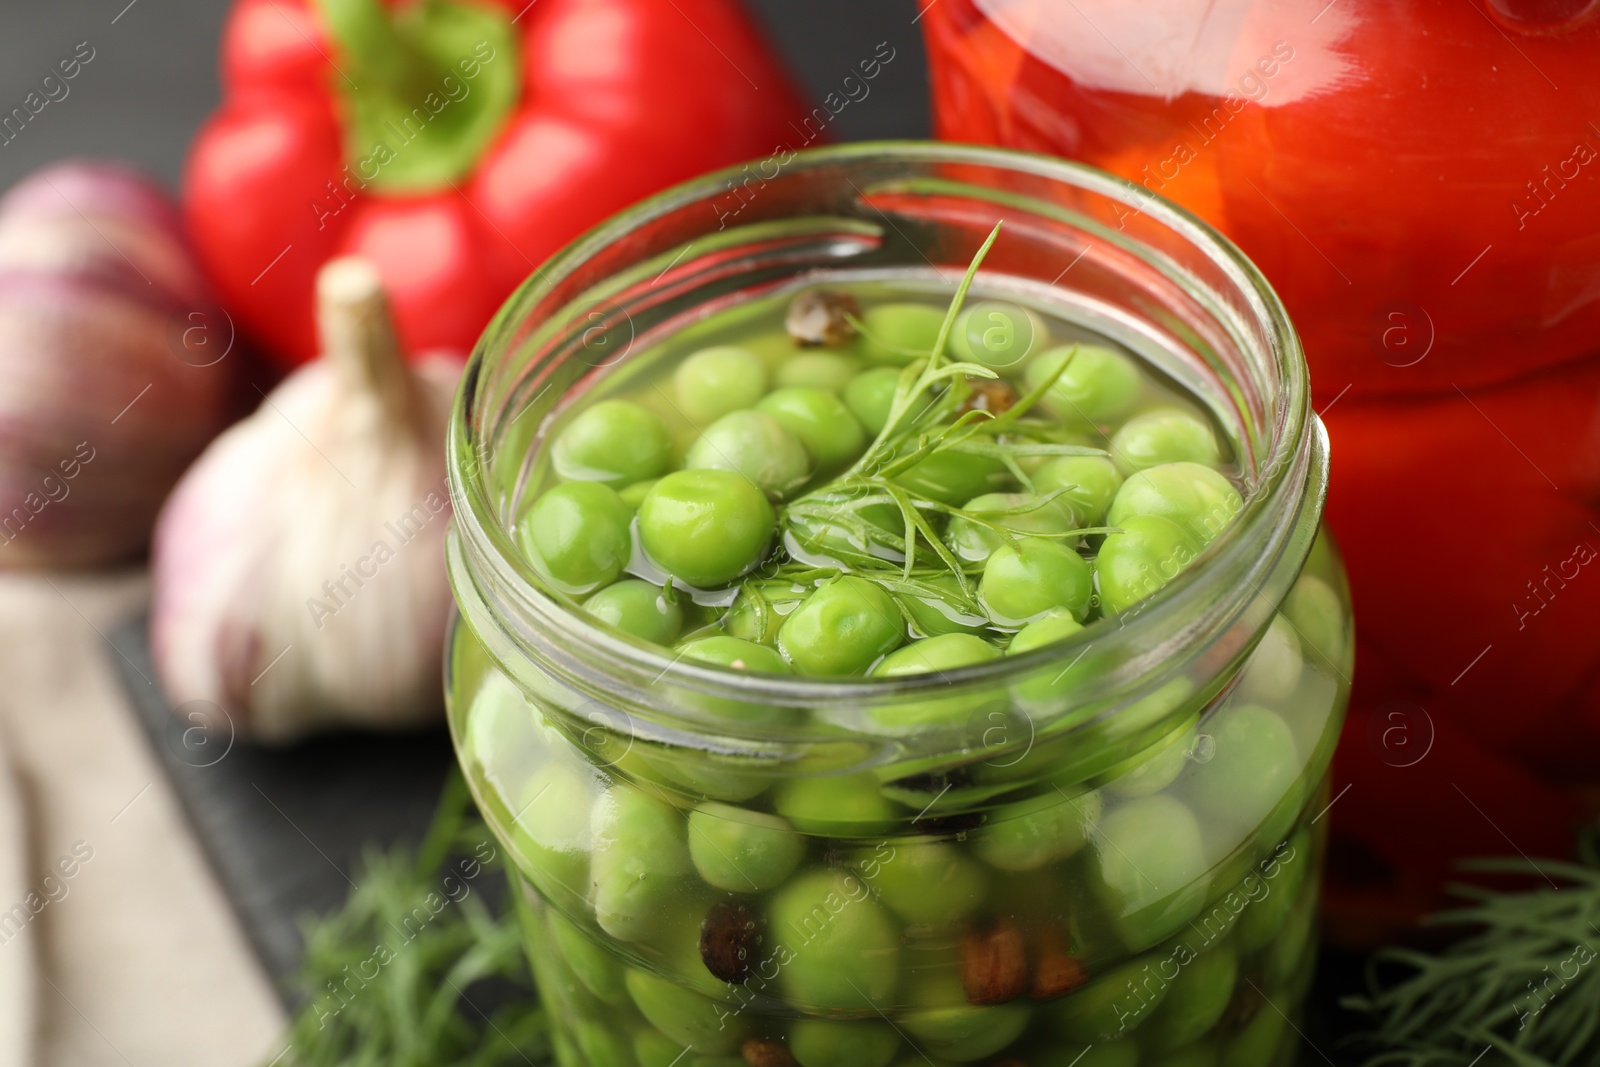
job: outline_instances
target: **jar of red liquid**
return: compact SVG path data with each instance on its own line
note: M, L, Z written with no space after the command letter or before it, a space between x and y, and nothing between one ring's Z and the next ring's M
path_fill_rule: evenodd
M940 137L1048 152L1098 165L1192 209L1236 241L1281 294L1307 347L1316 404L1333 438L1329 521L1346 555L1359 623L1355 699L1335 767L1329 902L1332 936L1350 943L1376 938L1437 903L1457 857L1489 854L1564 855L1600 784L1600 250L1600 3L1593 0L922 0Z

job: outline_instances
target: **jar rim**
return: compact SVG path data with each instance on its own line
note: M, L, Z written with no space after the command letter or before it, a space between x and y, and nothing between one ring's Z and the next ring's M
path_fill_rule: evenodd
M1194 562L1141 603L1136 613L1097 620L1069 637L1014 656L923 675L829 678L744 672L676 660L612 632L541 591L542 581L522 557L486 486L475 418L483 376L519 319L518 309L533 307L590 258L649 223L726 192L749 164L709 172L639 202L579 235L536 269L498 312L475 346L452 407L448 437L449 483L454 511L451 539L452 574L460 563L475 579L491 573L503 603L565 630L613 668L649 668L710 695L799 707L861 703L930 691L991 686L1105 642L1115 628L1129 646L1222 591L1233 591L1231 619L1244 609L1250 591L1234 588L1233 577L1269 570L1286 539L1272 547L1271 530L1292 525L1307 505L1318 520L1326 487L1326 436L1309 403L1308 373L1300 343L1282 303L1262 273L1231 241L1199 217L1143 187L1085 164L1009 149L928 141L877 141L796 151L782 169L789 174L857 163L881 166L885 163L974 165L1011 171L1096 194L1172 231L1220 270L1268 340L1283 398L1269 425L1271 448L1262 455L1263 475L1246 495L1243 509ZM1182 667L1181 661L1159 677L1144 669L1126 679L1160 682Z

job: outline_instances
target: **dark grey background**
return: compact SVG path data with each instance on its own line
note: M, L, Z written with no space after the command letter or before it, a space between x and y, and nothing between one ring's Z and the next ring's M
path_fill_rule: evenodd
M68 156L121 157L138 163L175 186L189 139L218 101L217 44L228 0L43 0L0 0L0 114L8 113L80 42L88 41L96 53L60 101L49 103L15 140L0 146L0 187L8 186L37 166ZM809 100L818 104L880 41L889 41L898 52L895 60L874 83L870 97L842 110L833 128L842 140L928 136L927 91L915 0L745 0L767 26L771 40L786 55Z

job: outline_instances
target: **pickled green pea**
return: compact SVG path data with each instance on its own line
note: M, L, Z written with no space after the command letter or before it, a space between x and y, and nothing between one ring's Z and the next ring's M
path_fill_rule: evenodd
M1094 664L1086 655L1078 655L1062 666L1051 664L1014 679L1011 686L1014 696L1025 709L1056 708L1062 695L1083 684L1085 678L1092 675ZM1007 656L1019 655L1068 638L1082 630L1083 626L1068 614L1047 616L1022 628L1012 639L1006 651Z
M674 390L678 408L697 428L704 428L730 412L752 407L767 391L768 381L767 372L761 360L752 352L739 346L725 345L702 349L686 358L674 372Z
M776 527L776 516L762 491L740 474L729 471L699 470L674 472L662 478L646 496L639 510L638 525L642 547L655 563L684 583L704 589L726 585L755 566L765 555Z
M781 499L806 481L811 474L811 460L803 444L771 415L755 410L739 410L724 415L705 430L689 449L685 461L685 469L735 471L752 481L770 498Z
M997 458L953 451L940 451L930 455L894 477L896 484L946 504L955 505L986 493L1006 489L1013 479L1002 461Z
M1000 870L1014 872L1032 871L1070 857L1084 846L1102 811L1101 797L1095 791L1071 797L1053 791L1047 794L1003 806L994 811L987 825L974 835L974 851L985 863Z
M1205 897L1207 864L1200 824L1187 805L1165 793L1123 801L1101 820L1096 838L1100 877L1108 906L1113 909L1124 940L1136 951L1160 941L1190 920L1199 910Z
M1303 658L1300 641L1290 621L1281 614L1276 616L1251 655L1242 673L1236 699L1280 705L1288 700L1298 686L1303 670Z
M1308 954L1315 952L1314 937L1317 921L1317 911L1315 894L1301 894L1295 901L1277 937L1272 942L1264 976L1268 988L1287 986L1307 960Z
M653 932L683 880L693 869L687 846L685 820L682 812L634 787L616 784L596 801L592 817L594 848L592 860L593 900L597 921L608 934L625 941L638 941Z
M877 780L870 774L795 777L781 782L775 789L774 808L794 826L805 833L847 837L873 836L887 832L894 827L901 816L900 810L880 792Z
M801 1019L792 1024L789 1031L789 1049L800 1067L887 1067L902 1044L899 1036L889 1024L862 1020Z
M891 367L881 367L867 370L853 378L843 390L845 403L870 434L876 435L882 431L888 420L901 374L899 369Z
M606 400L582 411L558 434L551 448L552 465L562 479L598 481L618 490L630 483L659 476L671 466L672 448L669 431L659 415L637 404L621 400Z
M1219 1022L1232 997L1239 971L1237 955L1230 945L1224 943L1199 955L1183 964L1161 1004L1147 1020L1142 1037L1150 1049L1163 1052L1176 1049L1203 1036Z
M1033 538L1002 546L989 557L980 582L979 597L998 624L1020 627L1054 612L1067 612L1080 621L1086 616L1093 589L1093 568L1077 552L1048 540Z
M1241 951L1247 953L1259 951L1277 938L1300 895L1313 859L1311 836L1307 828L1303 827L1291 838L1287 849L1281 849L1248 876L1234 891L1248 901L1238 918L1236 938Z
M1160 589L1178 575L1201 552L1201 547L1180 527L1166 519L1155 516L1133 516L1119 524L1120 532L1107 535L1094 561L1093 568L1102 606L1108 614L1125 611Z
M579 1013L572 1022L574 1038L586 1067L636 1067L630 1043L613 1029L609 1022L596 1018L587 1018Z
M937 674L999 658L999 650L977 635L955 633L917 641L886 656L871 672L873 677L903 677L932 673ZM906 699L875 708L871 714L874 719L886 726L902 728L962 722L984 704L995 699L1001 694L992 687L962 692L949 696L924 696Z
M1282 611L1292 624L1304 647L1324 664L1330 664L1342 673L1347 652L1346 629L1346 614L1339 597L1327 582L1303 574L1286 597Z
M943 926L957 922L969 915L983 904L987 890L987 880L982 869L959 848L943 842L899 839L888 845L887 854L880 848L859 858L858 868L877 894L881 902L907 923Z
M641 580L630 579L615 583L590 596L581 606L587 613L603 623L640 639L663 645L670 645L682 630L683 612L676 598L657 586Z
M1191 1043L1184 1047L1164 1052L1159 1067L1219 1067L1220 1043L1217 1038L1213 1037Z
M519 542L536 569L567 593L583 593L613 582L622 572L630 559L632 511L611 488L598 482L576 481L559 484L542 494L519 523Z
M464 748L489 777L498 778L509 773L516 773L536 756L540 743L534 728L534 718L538 713L510 680L498 670L490 669L484 675L472 699L468 716Z
M1140 1027L1153 1013L1168 994L1171 984L1159 974L1157 957L1143 956L1129 960L1104 972L1048 1009L1049 1016L1057 1032L1070 1040L1096 1044L1115 1040Z
M787 821L780 817L717 803L705 803L689 815L688 839L691 858L702 879L714 887L734 892L757 892L777 886L795 870L804 854L804 843Z
M978 1060L996 1053L1020 1036L1031 1018L1027 1006L1013 1003L989 1006L955 1005L908 1011L901 1016L901 1026L915 1042L934 1055L959 1062Z
M873 900L870 888L856 875L836 870L818 870L799 876L777 891L771 904L767 933L768 941L788 948L787 964L779 972L779 985L790 1004L807 1014L871 1017L892 1005L899 969L899 931L887 912Z
M862 371L862 364L858 359L830 352L803 352L790 357L779 366L775 375L776 384L781 388L817 388L839 393Z
M1078 526L1072 511L1057 500L1045 500L1028 493L989 493L965 502L961 510L1022 534L1061 534ZM960 514L951 518L944 537L945 543L959 559L981 563L1005 542L1005 536L992 527ZM1072 541L1061 538L1056 542L1070 548Z
M955 321L949 340L949 354L953 359L971 362L995 369L1017 366L1032 352L1047 342L1047 328L1041 317L1027 309L1004 301L985 301L961 312Z
M687 643L680 650L684 658L731 669L776 674L792 674L789 664L771 647L732 637L718 635L697 639Z
M1046 409L1068 423L1096 426L1117 420L1133 409L1142 391L1141 375L1137 365L1128 356L1101 346L1075 343L1044 351L1028 366L1025 376L1029 390L1038 388L1065 363L1065 367L1041 400Z
M1175 408L1160 408L1142 413L1129 420L1112 436L1109 449L1116 463L1128 474L1160 465L1186 461L1214 467L1221 463L1220 449L1213 428L1197 415Z
M644 498L660 479L652 478L646 480L633 483L619 491L619 496L632 510L637 511L642 503Z
M1173 521L1202 546L1207 545L1231 523L1244 505L1238 490L1221 474L1209 467L1189 462L1176 462L1152 467L1132 474L1119 489L1107 515L1107 524L1115 527L1134 515L1153 515Z
M594 774L563 762L549 761L536 768L515 795L504 797L512 818L511 845L520 860L519 867L547 901L565 902L586 899L590 883L590 853L593 846L591 810L599 790Z
M988 628L987 616L972 613L960 606L957 599L961 597L960 588L954 577L946 575L926 580L921 584L930 588L926 596L909 591L903 591L893 594L905 614L909 616L916 636L933 637L956 633L979 634Z
M778 632L778 644L785 657L802 673L829 676L862 674L875 660L899 646L904 639L905 625L892 597L878 584L855 576L843 576L821 587L788 616Z
M746 1030L743 1019L733 1010L709 998L652 973L637 969L628 969L625 980L627 989L640 1013L665 1036L679 1044L679 1054L687 1046L700 1053L727 1054L737 1050Z
M1081 526L1101 525L1124 478L1110 458L1099 456L1057 456L1046 461L1032 476L1035 489L1042 496L1060 491L1056 499L1070 507Z
M866 310L861 317L863 328L856 341L857 349L871 362L903 366L931 355L945 316L945 310L928 305L911 303L889 303L877 305Z
M1189 752L1196 738L1196 731L1192 722L1178 727L1158 742L1108 771L1106 788L1112 794L1125 797L1146 796L1160 791L1177 779L1187 761Z
M1208 762L1197 765L1187 787L1196 806L1217 824L1233 828L1255 828L1276 808L1297 782L1302 768L1293 732L1283 718L1268 709L1252 704L1231 704L1220 710L1205 728L1214 740L1214 754Z
M810 588L786 583L751 582L744 585L720 623L729 636L765 645L774 645L781 624L790 612L810 594Z
M1258 1010L1242 1030L1223 1045L1222 1063L1229 1067L1270 1067L1283 1061L1280 1055L1287 1034L1288 1020L1281 1012L1268 1009Z
M786 388L772 392L757 405L757 410L768 414L803 444L819 471L832 472L849 464L861 455L867 444L866 432L858 419L833 392L814 388Z
M579 928L564 918L553 908L545 911L552 941L572 971L589 991L605 1003L616 1005L624 1003L628 995L623 981L625 968L620 962Z

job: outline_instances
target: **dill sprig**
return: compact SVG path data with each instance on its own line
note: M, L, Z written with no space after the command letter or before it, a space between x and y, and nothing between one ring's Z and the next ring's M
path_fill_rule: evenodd
M533 992L519 924L514 914L495 915L483 890L503 879L503 867L489 831L473 809L459 772L452 774L427 837L415 852L403 845L366 855L348 900L337 912L306 924L304 958L293 986L305 999L290 1025L287 1049L271 1062L277 1067L497 1067L548 1061L547 1019ZM485 1014L474 1003L483 999L485 982L500 986L502 1005Z
M1520 1067L1557 1067L1600 1063L1600 870L1592 839L1585 845L1582 863L1512 859L1476 861L1467 870L1534 877L1549 884L1525 891L1507 892L1466 885L1452 890L1471 904L1433 916L1428 925L1471 927L1477 931L1435 954L1398 948L1377 952L1368 968L1369 996L1345 998L1344 1006L1374 1016L1377 1028L1362 1037L1377 1048L1367 1067L1466 1067L1509 1062ZM1386 985L1379 975L1398 967L1408 974Z

